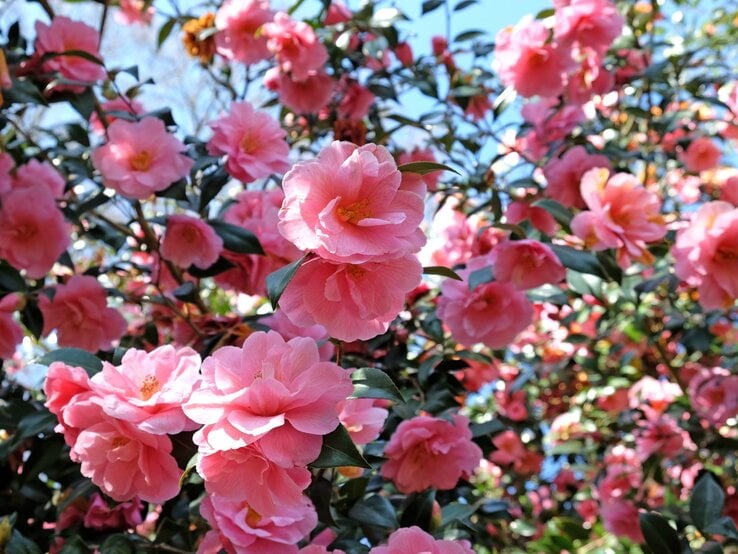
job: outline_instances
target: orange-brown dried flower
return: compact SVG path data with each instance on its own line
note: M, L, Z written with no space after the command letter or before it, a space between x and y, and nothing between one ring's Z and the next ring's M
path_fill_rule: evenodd
M215 16L212 12L208 12L200 17L191 19L183 25L183 41L185 48L190 56L199 58L201 64L208 64L212 60L216 48L214 35L215 29Z

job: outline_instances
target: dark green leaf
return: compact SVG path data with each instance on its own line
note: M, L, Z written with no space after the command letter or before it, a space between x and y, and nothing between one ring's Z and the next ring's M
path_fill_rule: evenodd
M395 512L393 506L386 497L375 494L356 503L349 512L349 517L360 523L390 529L394 529L398 526Z
M442 525L447 525L453 522L464 520L476 512L476 506L468 504L464 504L456 502L453 502L442 507Z
M25 79L20 80L16 79L12 81L12 85L10 89L4 89L2 92L5 104L19 103L28 104L39 104L46 105L47 103L42 94L32 81Z
M468 286L470 291L474 291L479 285L492 282L494 279L494 277L491 266L487 266L473 271L469 274L468 279Z
M223 241L225 249L238 253L264 255L263 249L259 242L258 238L250 231L239 226L231 224L221 220L211 220L207 222L213 228Z
M595 256L590 253L578 250L567 246L551 244L551 248L564 266L579 272L595 275L605 278L606 276L599 262Z
M369 469L372 468L359 452L356 447L344 426L340 424L335 430L323 437L323 443L321 452L318 458L309 465L315 468L328 468L348 466L365 468Z
M17 292L24 291L26 287L25 281L18 270L17 270L2 260L0 263L0 290L10 292Z
M41 337L43 326L43 315L35 300L28 300L22 310L20 319L23 324L37 339Z
M446 277L457 280L462 281L462 278L455 272L451 269L443 266L427 266L423 268L423 274L432 275L437 275Z
M496 434L505 430L505 425L500 421L496 419L494 419L481 423L475 423L471 424L470 429L474 438Z
M705 531L708 526L721 518L724 504L725 495L721 487L715 479L710 473L704 473L698 480L692 492L689 505L689 511L694 525L701 531Z
M176 200L189 201L186 193L187 189L187 181L184 179L180 179L165 189L154 194L158 197L168 198Z
M307 254L299 259L283 267L276 271L269 274L266 278L268 297L273 308L276 309L280 298L286 288L295 275L299 268L306 259Z
M102 370L102 362L94 355L84 350L76 348L61 348L47 353L38 360L38 363L49 366L54 362L62 362L68 365L83 368L91 376Z
M657 512L640 513L639 519L640 527L647 544L655 554L681 554L681 547L679 537L676 530L670 526L667 520Z
M425 0L422 4L422 14L426 14L431 12L439 7L444 4L445 0Z
M416 162L411 162L398 167L399 171L409 173L423 175L437 171L450 171L458 175L462 175L458 171L446 165L434 162L424 161L420 161Z
M194 303L198 301L199 295L195 283L191 281L186 281L181 285L176 288L172 293L176 298L185 302Z
M533 206L542 208L549 212L559 224L568 229L570 226L571 220L573 216L570 210L555 200L549 199L542 199L533 203Z
M133 542L129 539L127 535L115 534L107 537L100 547L100 551L106 554L134 554L135 550Z
M307 491L307 494L315 506L319 521L327 525L335 525L331 512L330 504L332 493L332 485L327 479L323 478L313 480Z
M477 3L478 3L478 0L463 0L457 4L454 8L454 11L460 11L468 7Z
M165 41L171 33L175 24L176 24L176 19L170 19L166 22L165 22L159 30L157 38L157 49L160 48Z
M433 510L433 506L435 499L435 490L431 489L422 493L413 494L408 500L404 506L400 520L400 527L406 527L417 526L426 531L430 531L432 522Z
M209 203L220 191L230 179L230 175L222 168L219 168L218 170L202 177L199 184L201 192L200 196L199 209L202 213Z
M461 33L456 36L453 40L455 42L461 42L473 39L486 34L484 31L478 30L470 30Z
M728 516L724 516L719 519L712 522L704 528L704 532L712 534L724 536L733 539L738 540L738 530L732 518Z
M40 548L32 541L21 534L17 529L13 529L10 539L5 546L4 553L7 554L41 554L42 552Z
M392 380L386 373L379 369L375 368L361 368L354 371L351 376L354 384L354 391L351 398L369 398L386 399L395 401L404 402L404 398Z
M232 263L225 258L221 256L215 263L207 268L203 269L198 268L194 265L188 268L188 273L194 277L201 278L214 276L235 267Z
M194 471L199 460L199 453L196 453L189 459L185 468L179 480L179 487L182 488L190 474Z

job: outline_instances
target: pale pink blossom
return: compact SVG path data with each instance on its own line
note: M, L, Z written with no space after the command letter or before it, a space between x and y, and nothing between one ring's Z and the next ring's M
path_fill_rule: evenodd
M721 152L717 145L708 137L699 137L691 142L687 148L679 156L680 160L684 165L687 171L697 173L713 169L718 165L721 156Z
M71 227L64 220L63 214L57 207L52 196L42 184L15 189L3 195L0 211L0 259L4 259L16 269L25 269L29 278L36 279L43 277L51 268L68 246Z
M525 104L521 110L524 120L533 127L518 140L519 145L530 158L537 159L543 157L551 148L553 144L564 139L586 118L581 106L575 105L565 105L560 108L554 98L545 98L538 101Z
M478 466L482 456L482 450L473 442L468 419L460 414L453 414L450 420L425 416L418 416L400 423L385 448L384 454L387 459L382 466L381 473L384 478L392 481L400 492L407 494L414 492L421 492L430 487L441 490L453 489L461 478L469 478Z
M583 146L578 145L568 150L559 158L551 158L543 167L543 172L547 182L545 194L567 207L585 208L585 203L581 196L580 185L582 177L588 170L598 167L610 169L611 165L606 156L597 154L589 154Z
M142 115L145 110L143 104L135 99L124 98L119 96L114 99L105 102L100 105L101 110L105 113L107 123L110 124L121 118L115 116L110 112L122 112L130 114L133 116ZM97 135L105 135L105 127L97 113L93 112L90 118L90 126Z
M510 283L519 289L531 289L547 283L557 283L566 278L566 270L550 247L536 240L527 239L512 241L508 240L500 243L492 250L491 259L494 265L494 276L497 281L505 283Z
M40 21L35 22L36 39L34 46L34 57L40 59L49 54L61 54L72 50L83 51L101 61L101 57L98 47L100 37L96 29L82 22L73 20L64 16L57 16L52 19L51 24L46 24ZM81 85L60 85L55 88L59 90L69 90L73 92L82 92L83 84L92 84L102 80L107 76L103 66L88 59L74 54L49 56L45 59L41 66L42 71L59 74L63 78L74 81L79 81Z
M272 330L278 332L286 341L296 337L306 337L314 339L318 345L321 359L323 361L330 361L335 351L335 347L329 340L330 336L326 330L322 325L317 324L305 327L296 325L290 320L283 310L277 310L277 311L259 320L263 324L268 326Z
M528 16L519 21L515 26L502 29L497 35L493 67L497 72L505 85L514 87L521 96L528 97L536 96L555 97L563 91L565 75L571 64L571 57L567 50L549 41L549 31L543 23Z
M589 210L577 214L571 222L572 231L594 250L617 249L618 264L624 268L629 267L632 258L642 263L652 263L653 255L647 250L646 243L662 239L667 232L660 212L661 202L657 195L647 190L634 176L622 172L611 176L609 170L604 168L595 168L586 172L582 178L581 187L582 196Z
M337 107L337 112L340 117L346 119L362 119L367 116L371 107L375 101L375 97L373 93L356 81L352 81L346 86L341 99Z
M121 314L115 309L107 306L107 292L93 276L75 275L68 279L65 284L60 284L55 287L52 299L45 295L40 295L38 304L44 318L43 334L47 335L56 329L57 341L60 346L80 348L92 352L111 349L112 342L121 337L127 328L127 323Z
M217 11L215 17L215 26L218 31L215 36L217 53L229 60L235 60L245 64L252 64L269 57L266 37L261 34L262 26L271 20L273 13L270 9L268 0L226 0Z
M658 380L649 376L645 376L632 385L628 391L629 404L632 409L642 409L649 419L654 419L666 411L669 406L678 398L682 395L682 391L679 385L663 380Z
M707 309L726 309L732 306L738 295L738 210L727 202L716 201L703 204L692 217L688 227L679 231L672 252L675 259L675 271L676 275L698 289L700 304Z
M364 445L376 439L379 435L381 431L388 414L388 410L380 406L380 402L374 399L364 398L349 398L338 403L339 416L339 420L349 433L354 443L358 445Z
M313 251L323 258L337 262L360 263L379 257L383 258L400 256L418 251L426 241L419 225L423 218L423 197L400 189L401 175L390 153L384 147L372 144L359 147L351 143L337 141L322 150L316 159L297 163L283 179L285 199L280 212L279 228L281 233L301 250Z
M205 426L194 435L194 439L204 453L219 450L233 450L255 443L258 439L262 451L269 460L284 467L306 465L318 456L322 443L322 436L334 430L338 423L336 404L350 395L353 389L348 373L333 363L320 361L316 342L308 338L295 338L287 342L276 332L254 332L244 342L243 347L222 347L204 361L202 368L202 383L184 406L185 413L195 421Z
M434 171L422 175L410 172L402 172L402 178L401 189L411 191L424 197L426 191L432 192L436 191L441 172L439 171ZM412 151L407 151L400 153L397 157L397 161L398 167L409 163L420 162L438 162L432 150L428 148L423 149L415 147Z
M119 22L126 25L138 24L145 25L150 23L155 13L154 7L150 5L147 8L145 0L119 0L119 9L115 14L115 19Z
M286 133L275 120L265 113L255 110L249 102L231 103L230 112L209 124L214 132L207 146L210 155L226 155L225 167L229 174L245 183L277 173L282 173L289 168L289 147L285 141Z
M715 367L711 368L703 368L689 381L688 392L690 403L695 412L715 426L722 426L728 419L738 417L738 376L723 368Z
M214 530L208 533L196 552L200 554L216 554L224 550L229 554L298 554L298 544L317 524L317 515L309 499L305 496L300 503L281 507L279 513L268 517L258 513L248 503L227 499L214 495L205 498L200 505L200 512Z
M473 554L470 543L465 540L438 540L418 527L414 526L407 528L400 528L393 532L389 537L387 545L374 547L370 550L370 554L407 554L411 553L434 554Z
M280 515L281 508L301 503L304 491L311 483L311 473L307 468L299 467L283 468L270 461L262 452L257 443L234 450L218 451L201 455L197 464L197 471L203 477L208 494L235 501L246 502L253 511L267 517ZM248 479L244 479L243 475L249 475Z
M278 68L272 68L265 73L264 83L267 88L278 93L280 102L286 107L298 114L314 114L319 112L328 105L332 98L335 84L334 79L323 70L313 71L302 80L297 81L288 74L280 72Z
M98 493L94 493L91 498L90 503L84 517L84 526L88 528L99 530L123 530L133 528L142 523L142 512L144 506L140 499L135 497L129 501L123 502L110 507L104 498Z
M312 71L320 70L328 59L327 52L312 28L305 22L293 20L289 15L283 12L278 12L272 21L262 27L263 33L267 40L267 46L270 52L275 55L282 71L291 74L294 80L298 81L306 79Z
M17 293L11 293L0 298L0 359L8 359L13 357L17 347L21 342L24 336L23 328L13 319L13 313L21 307L22 299Z
M483 272L492 265L489 257L481 256L470 259L465 269L458 272L464 281L446 279L442 286L442 294L438 302L438 316L448 327L455 340L466 346L483 343L491 348L501 348L509 345L532 321L534 308L523 292L519 291L511 284L495 282L482 282L470 290L470 276L476 272Z
M349 264L337 264L316 257L303 264L285 290L279 302L280 307L295 325L306 327L317 323L323 326L332 337L346 341L367 340L385 332L390 324L404 307L406 294L413 290L421 281L422 267L414 255L408 255L403 257L357 265Z
M13 188L30 188L38 185L47 189L50 195L54 198L60 198L64 195L65 183L65 178L47 162L40 162L35 159L33 159L28 162L18 167L12 185Z
M624 21L617 8L610 0L573 0L567 4L559 7L555 10L554 33L556 40L564 46L570 46L573 42L592 49L602 56L622 32Z
M170 261L183 268L187 268L191 265L204 269L212 265L218 259L223 247L223 241L216 233L213 228L199 218L185 215L170 215L167 220L166 230L160 246L160 253L163 258Z
M199 382L200 356L188 346L178 349L166 344L149 352L132 348L125 353L119 366L104 361L102 370L91 378L91 389L102 397L102 407L107 415L133 424L141 431L157 435L172 434L194 429L198 426L186 417L182 408Z
M602 65L601 57L595 52L589 49L585 49L582 54L578 69L569 75L565 92L567 102L573 104L584 104L590 101L593 95L604 95L613 90L615 83L615 74Z
M144 199L167 188L176 181L187 176L194 161L182 154L186 149L185 145L167 131L163 121L154 117L145 117L136 123L118 119L108 127L108 142L93 151L91 157L94 166L101 174L104 184L129 198Z

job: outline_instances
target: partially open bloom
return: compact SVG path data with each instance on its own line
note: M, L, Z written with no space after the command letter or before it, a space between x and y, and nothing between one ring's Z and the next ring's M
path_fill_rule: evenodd
M199 382L200 356L189 347L177 349L170 345L164 345L149 352L130 348L123 357L119 366L104 361L102 370L93 376L90 382L92 390L102 397L102 407L106 414L119 420L130 422L142 431L157 435L174 434L187 430L192 430L198 426L185 416L182 406L189 398L192 391Z
M346 428L355 444L360 445L366 444L377 438L381 431L388 414L388 410L377 405L377 400L366 398L349 398L339 403L339 418L342 424Z
M55 329L59 346L76 347L92 352L110 349L112 342L120 338L127 328L126 321L118 311L107 306L107 293L95 277L78 275L72 277L65 283L56 286L53 299L41 294L39 300L39 307L43 314L44 323L43 332L45 336Z
M293 20L289 15L283 12L278 12L274 17L273 21L265 24L262 31L267 39L267 47L276 57L282 71L290 73L295 80L299 81L308 77L312 71L320 69L327 61L327 52L312 28L305 22Z
M566 275L566 270L551 248L537 240L523 240L511 241L500 242L492 251L491 258L494 264L494 275L496 280L505 283L510 283L519 289L528 289L537 287L547 283L556 283L564 279Z
M208 152L212 155L227 155L225 169L235 178L247 183L266 177L274 173L282 173L289 168L289 148L285 140L286 133L275 120L265 113L255 110L249 102L237 102L230 105L230 112L210 124L214 133L208 144Z
M728 203L720 200L703 204L692 217L688 227L678 232L676 243L672 250L675 260L675 271L676 275L698 289L700 305L707 309L726 309L732 306L738 296L738 210Z
M701 137L692 141L684 152L680 153L680 159L684 164L687 171L697 173L715 168L718 164L721 156L721 152L717 145L708 137Z
M40 21L36 21L35 28L37 37L34 46L34 56L40 58L50 54L58 54L45 59L41 67L44 72L57 72L63 78L83 83L92 84L105 78L106 72L102 65L83 57L73 54L65 55L64 52L76 50L85 52L100 60L101 56L98 49L99 39L99 33L92 27L79 21L75 21L65 16L57 16L52 19L51 24L46 24ZM79 92L83 86L66 85L56 87Z
M622 172L611 176L608 169L596 168L586 172L582 178L581 188L582 196L589 209L576 215L570 224L574 233L585 241L588 246L596 250L616 248L618 263L622 268L627 268L633 259L643 263L652 263L653 257L646 247L646 243L660 240L667 232L660 213L661 203L657 195L649 191L633 176Z
M262 25L270 21L273 15L267 0L226 0L217 11L215 17L215 24L218 31L215 37L217 53L230 60L236 60L246 64L252 64L269 57L266 38L259 33Z
M582 198L580 188L582 176L589 170L596 167L610 168L610 162L606 156L597 154L589 154L584 147L578 145L568 150L560 157L551 159L544 165L543 170L547 183L545 191L546 195L567 207L585 208L585 203Z
M322 443L322 436L334 430L338 424L336 403L350 395L353 389L348 373L333 363L320 361L317 345L313 339L295 338L287 342L276 332L256 332L248 337L241 348L222 347L204 361L202 368L202 383L184 406L185 413L195 421L205 425L193 438L204 452L238 449L259 441L262 452L271 461L284 467L308 464L318 456Z
M36 279L45 276L69 244L70 227L64 220L62 213L57 207L52 196L42 184L15 189L3 195L0 211L0 259L4 259L15 268L26 270L28 277Z
M108 129L109 142L93 151L91 156L94 167L101 173L104 184L125 196L134 199L144 199L155 193L168 188L171 184L187 175L194 161L182 154L186 148L177 138L168 133L162 121L154 117L145 117L141 121L131 122L120 119L112 123Z
M442 286L442 294L438 303L438 316L447 326L456 341L467 346L483 343L491 348L501 348L508 345L532 322L533 306L523 293L510 284L497 282L480 282L471 291L470 280L471 275L478 275L493 264L488 256L481 256L470 259L466 268L458 273L464 281L446 279Z
M223 246L223 241L216 233L213 228L199 218L185 215L170 215L167 220L166 232L161 242L160 253L163 258L169 260L183 268L188 268L191 264L203 269L212 265L218 258Z
M418 416L400 423L385 448L384 454L388 459L382 466L381 472L383 477L392 481L400 492L407 494L414 492L421 492L430 487L445 491L455 487L460 478L469 478L479 464L482 454L481 449L473 442L468 419L462 415L454 414L449 422L445 419L423 416Z
M285 199L280 214L279 228L281 233L301 250L313 251L321 257L335 262L360 263L379 257L384 259L418 251L425 242L425 236L418 226L423 218L423 198L417 194L400 189L401 176L391 155L384 147L371 144L359 147L349 142L334 142L321 151L316 159L297 163L283 180Z
M89 506L84 516L84 526L88 528L100 530L124 530L129 528L133 528L142 523L143 519L141 515L144 506L140 499L136 498L110 507L101 494L95 493L91 498Z
M391 534L386 545L374 547L370 550L370 554L407 554L412 553L435 554L473 554L470 543L465 540L456 541L452 540L438 540L418 527L415 526L407 528L402 528L398 529Z
M317 257L303 264L285 290L280 300L280 307L294 324L301 326L322 325L332 337L346 341L367 340L385 332L404 306L406 294L415 288L420 282L423 268L414 255L408 255L400 258L360 264L337 264Z

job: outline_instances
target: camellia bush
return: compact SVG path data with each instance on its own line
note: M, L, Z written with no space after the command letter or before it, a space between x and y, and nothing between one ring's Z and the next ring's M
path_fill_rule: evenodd
M717 553L738 551L738 170L735 146L738 134L738 8L728 0L564 0L491 33L498 0L364 1L361 6L332 1L205 0L110 0L40 2L21 8L39 14L31 27L2 16L0 162L0 549L8 554L63 553L467 554L501 552ZM148 69L160 57L148 48L168 52L186 70L173 81ZM150 100L155 91L196 98L188 112ZM105 46L113 39L137 65L112 63ZM470 13L488 14L472 28L450 30ZM433 38L419 41L416 31L431 25Z

